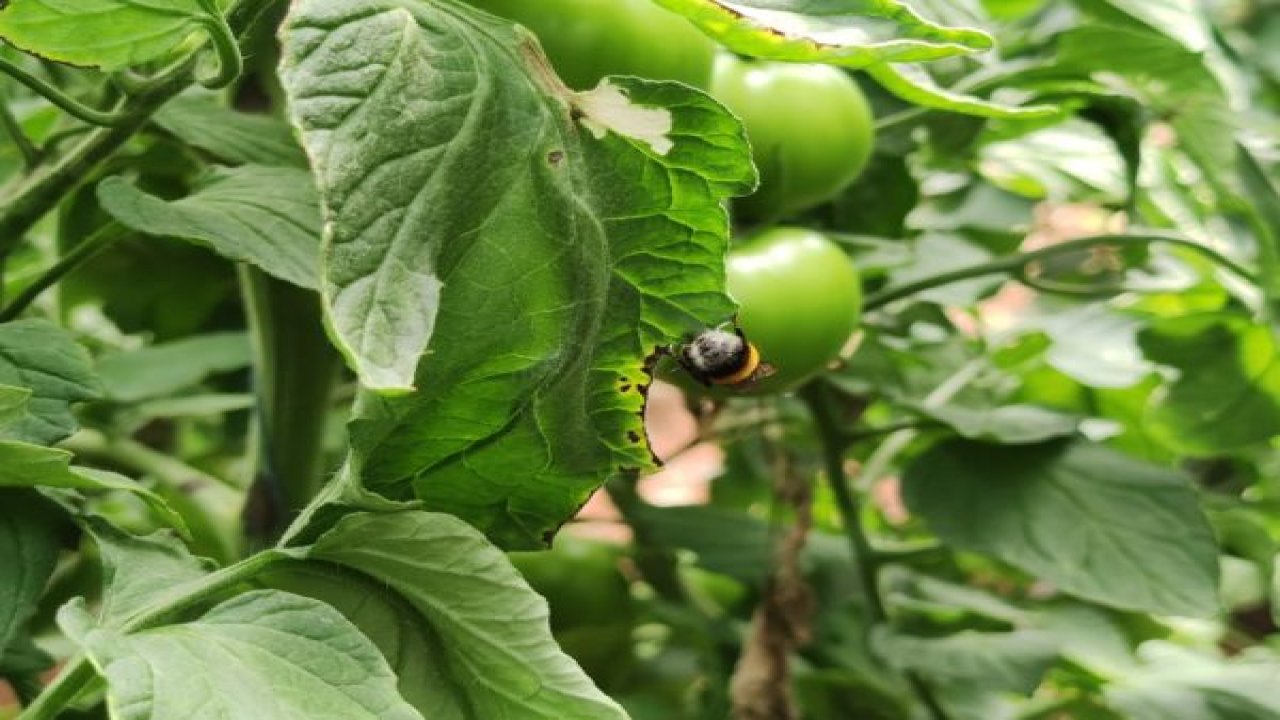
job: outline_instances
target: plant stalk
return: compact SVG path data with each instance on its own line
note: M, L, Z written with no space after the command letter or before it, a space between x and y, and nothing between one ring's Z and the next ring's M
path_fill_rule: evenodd
M325 482L324 442L333 389L341 362L324 329L318 294L271 277L256 269L241 265L239 272L254 350L254 381L258 410L257 468L244 513L247 531L258 547L274 543L293 519L316 495Z
M14 320L34 302L43 293L64 277L118 240L128 235L130 231L117 223L111 222L101 228L86 239L76 245L0 311L0 323Z
M853 556L853 560L863 591L863 597L872 626L887 623L888 616L878 583L878 572L882 558L872 547L862 523L861 507L844 470L844 456L849 436L845 434L832 406L830 397L819 383L811 382L800 389L800 397L807 405L814 420L822 449L825 473L831 486ZM917 698L926 707L932 720L948 720L948 716L923 677L910 669L902 673ZM914 432L912 429L898 432Z
M1029 263L1102 245L1167 243L1190 249L1203 255L1216 264L1256 286L1261 284L1254 272L1213 249L1189 239L1161 232L1129 235L1110 234L1081 238L928 277L896 287L887 288L868 297L864 304L864 311L876 310L890 303L930 289L965 280L996 274L1008 274L1019 275Z
M0 93L0 126L13 142L18 149L23 159L24 167L29 170L38 164L40 157L40 152L26 135L18 121L8 107L6 98Z

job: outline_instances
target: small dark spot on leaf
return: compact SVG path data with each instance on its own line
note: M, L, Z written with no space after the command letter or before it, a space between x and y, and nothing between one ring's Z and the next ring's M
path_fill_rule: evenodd
M641 439L640 435L636 431L632 430L627 432L627 437L630 442L635 443L640 443Z
M625 383L620 386L619 390L624 393L630 391L632 387L630 383Z
M647 396L650 386L647 384L637 384L636 387L637 391L642 395Z
M565 156L565 152L561 150L553 150L547 154L547 162L553 166L558 166L563 163Z

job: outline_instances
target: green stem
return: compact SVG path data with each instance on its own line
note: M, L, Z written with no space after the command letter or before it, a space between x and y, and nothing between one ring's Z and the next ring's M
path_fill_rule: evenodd
M318 294L271 277L254 268L241 266L239 273L255 356L255 391L258 407L258 447L255 483L245 510L246 528L255 541L265 546L275 541L292 519L316 496L324 482L324 442L333 388L341 362L324 329Z
M901 452L906 449L919 433L919 428L903 428L889 435L876 449L862 466L853 485L859 489L865 489L882 476L885 471ZM939 407L949 401L982 372L986 362L985 358L978 358L967 363L941 383L922 400L921 405L926 410Z
M710 617L694 602L678 571L678 560L675 554L658 539L652 528L641 516L645 503L636 490L637 473L629 472L613 479L605 487L610 498L626 523L631 527L634 534L634 557L639 573L661 599L674 606L687 609L703 628L712 628L711 639L702 649L709 675L726 681L708 683L704 686L706 718L728 717L730 701L725 688L731 669L731 661L725 659L737 653L735 648L726 647L720 638L736 637L737 633L724 619Z
M79 266L86 262L113 243L129 234L129 230L114 221L102 227L88 238L76 245L0 311L0 323L14 320L34 302L41 294Z
M216 73L211 76L197 76L197 82L204 87L211 89L218 89L228 86L243 73L243 60L235 34L213 0L199 0L206 13L201 20L209 34L213 44L218 65Z
M153 479L156 491L180 513L190 529L193 537L192 551L224 563L229 563L242 556L242 535L239 520L239 511L243 504L243 490L224 478L207 473L180 460L127 437L110 437L98 431L82 429L61 443L60 447L74 453L79 457Z
M142 92L128 99L113 127L96 128L51 166L39 168L0 205L0 256L8 255L20 242L25 233L60 201L62 197L91 175L93 170L132 137L162 105L191 85L192 58L157 79ZM241 0L228 12L227 23L234 31L242 32L250 26L256 18L280 0L249 2Z
M129 438L110 438L98 431L84 429L62 442L60 446L78 455L84 455L119 465L132 471L154 477L159 483L171 485L176 488L198 486L202 487L221 486L236 490L242 490L229 481L191 466L167 454L158 451Z
M19 65L0 55L0 71L8 75L74 117L92 125L103 127L110 127L122 122L125 118L118 106L115 110L107 112L88 107L67 95L60 89L29 73Z
M837 417L828 394L819 383L810 383L800 389L800 396L812 414L822 450L825 474L831 487L853 556L853 560L862 588L871 626L885 624L889 619L879 590L878 577L881 556L873 549L863 526L860 503L853 490L844 470L844 455L847 448L847 436L841 432L842 424ZM926 709L933 720L948 720L948 716L925 680L915 671L904 671L904 676L917 698Z
M841 424L836 417L829 396L819 384L811 383L801 389L800 396L809 408L820 440L826 477L831 487L861 583L866 606L873 624L879 624L887 621L887 614L879 592L876 569L872 560L874 552L862 525L860 502L851 489L844 470L844 453L847 446L846 436L841 432Z
M868 297L864 305L864 311L875 310L897 300L937 287L961 281L993 274L1019 274L1029 263L1102 245L1167 243L1187 248L1203 255L1218 265L1255 285L1260 285L1254 272L1213 249L1189 239L1174 235L1159 233L1146 233L1131 235L1099 235L1063 242L1047 247L935 275L896 287L885 289Z
M0 94L0 126L13 142L22 156L25 168L29 170L38 164L40 157L40 152L26 135L21 126L8 107L6 98Z
M97 676L93 667L81 653L70 660L51 684L18 716L17 720L52 720Z
M941 426L940 422L928 419L911 419L844 433L841 438L845 446L894 434L903 430L920 430Z

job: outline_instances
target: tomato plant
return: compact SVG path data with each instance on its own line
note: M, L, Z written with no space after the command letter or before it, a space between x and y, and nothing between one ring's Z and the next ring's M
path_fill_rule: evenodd
M712 94L743 121L752 144L753 159L760 173L760 187L755 193L737 201L737 209L748 219L774 220L810 208L832 199L861 173L870 158L874 142L874 122L868 102L855 82L839 68L818 64L783 63L743 59L727 53L717 58L711 88Z
M170 2L2 0L0 17L0 718L417 720L423 718L742 720L1248 720L1280 717L1274 679L1280 671L1280 455L1280 210L1274 3L1110 0L812 2L807 0L174 0ZM715 388L685 393L665 382L663 364L684 362Z

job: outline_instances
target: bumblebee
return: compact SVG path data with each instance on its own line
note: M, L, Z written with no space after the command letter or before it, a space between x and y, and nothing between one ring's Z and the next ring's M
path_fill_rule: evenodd
M717 329L704 330L687 342L680 345L674 355L679 364L693 377L706 386L719 385L745 389L775 372L774 366L762 361L758 348L747 340L741 329L735 328L733 332Z

